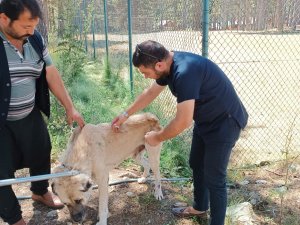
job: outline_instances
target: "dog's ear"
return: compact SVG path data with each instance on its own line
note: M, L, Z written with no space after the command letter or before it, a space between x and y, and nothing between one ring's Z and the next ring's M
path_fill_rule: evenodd
M53 182L51 185L52 192L56 195L57 195L56 191L55 190L55 184Z
M92 183L90 179L84 184L83 183L83 188L82 192L86 192L92 187Z
M86 189L88 189L92 187L92 183L90 179L86 184Z
M63 172L67 170L65 166L63 165L61 165L56 167L51 171L54 173L58 173Z

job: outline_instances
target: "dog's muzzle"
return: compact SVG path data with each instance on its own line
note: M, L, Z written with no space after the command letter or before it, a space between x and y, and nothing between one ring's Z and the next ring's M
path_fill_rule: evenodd
M82 222L84 220L85 212L80 212L76 214L72 214L71 216L73 221L79 223L77 222Z

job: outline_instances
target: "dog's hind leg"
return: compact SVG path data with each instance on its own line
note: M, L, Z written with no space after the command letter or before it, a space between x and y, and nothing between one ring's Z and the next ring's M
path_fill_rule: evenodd
M163 195L161 187L160 165L160 150L161 152L162 143L156 146L151 146L146 143L145 146L146 149L148 153L148 157L150 165L151 168L154 174L155 182L155 191L154 195L157 200L160 200L164 198Z
M137 154L135 155L135 159L139 164L143 166L144 171L142 177L138 179L138 183L144 183L146 182L146 178L149 176L150 172L150 166L148 161L145 155L146 151L145 152L145 148Z
M109 172L102 169L101 174L96 176L98 186L99 196L99 203L98 214L99 222L95 225L107 225L107 219L109 214L108 211L108 184Z

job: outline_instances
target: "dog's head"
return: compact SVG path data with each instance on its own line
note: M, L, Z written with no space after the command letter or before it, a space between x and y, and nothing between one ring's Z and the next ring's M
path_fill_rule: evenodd
M85 214L85 207L90 197L91 192L92 188L92 184L91 180L89 176L85 174L80 174L68 177L54 178L52 184L52 190L68 208L70 213L71 218L76 222L80 222L84 220ZM62 172L63 170L61 167L54 170L56 172Z

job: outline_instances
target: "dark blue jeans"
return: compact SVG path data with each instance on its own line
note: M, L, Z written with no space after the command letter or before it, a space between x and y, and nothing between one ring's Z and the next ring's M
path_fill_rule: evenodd
M193 132L193 137L190 156L190 166L193 172L194 192L194 203L193 207L197 210L202 211L208 210L210 204L210 213L211 217L210 221L210 225L224 225L227 203L227 198L226 179L228 162L232 150L240 134L241 129L235 120L230 115L215 124L212 124L208 132L203 132L203 127L195 125Z
M14 177L14 172L18 169L25 168L29 168L31 176L46 174L50 174L50 156L51 146L50 139L46 125L38 109L34 109L26 118L16 121L12 121L6 122L5 126L0 129L0 180L5 179L9 179ZM20 206L11 186L0 187L0 216L6 223L13 224L22 218ZM42 181L32 182L31 187L31 191L36 194L41 195L47 193L48 183L47 179Z

